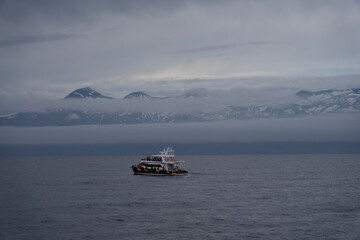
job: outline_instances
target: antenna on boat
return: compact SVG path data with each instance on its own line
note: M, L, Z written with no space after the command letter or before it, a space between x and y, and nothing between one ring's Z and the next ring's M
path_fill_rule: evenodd
M173 156L174 155L174 151L171 147L167 147L165 150L165 148L161 151L160 152L161 155L169 156L169 155Z

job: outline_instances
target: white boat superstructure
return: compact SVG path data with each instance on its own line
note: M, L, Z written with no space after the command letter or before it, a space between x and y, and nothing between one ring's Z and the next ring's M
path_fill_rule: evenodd
M131 166L134 170L134 174L139 174L160 175L169 175L184 174L188 172L181 168L184 161L178 161L175 156L174 151L171 147L167 147L167 148L162 150L159 154L153 155L147 157L142 159L140 164Z

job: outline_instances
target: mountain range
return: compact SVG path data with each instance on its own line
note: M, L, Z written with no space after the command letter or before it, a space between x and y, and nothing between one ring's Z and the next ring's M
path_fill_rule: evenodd
M229 102L218 104L217 108L205 108L200 103L204 104L208 99L217 103L218 99L214 97L204 89L191 91L182 95L171 97L153 97L143 92L138 92L130 93L121 100L112 100L115 101L122 101L123 106L128 106L127 108L109 111L97 111L86 109L70 108L72 107L50 109L40 112L21 112L0 118L0 125L17 126L62 126L96 124L125 124L148 123L181 122L194 122L262 118L278 118L293 117L315 115L321 115L331 113L360 113L360 88L355 89L337 90L326 90L313 92L307 91L300 91L290 97L288 101L276 102L278 101L252 104L240 104L237 102ZM97 99L101 98L106 99L112 99L90 88L84 88L76 90L65 97L65 99ZM132 101L128 100L146 100L151 106L159 104L168 104L171 110L157 110L145 109L140 110L132 107Z
M130 93L123 98L123 99L130 100L145 100L156 99L177 98L203 98L208 96L208 92L204 89L194 89L182 95L170 97L165 97L151 96L148 94L144 92L139 91ZM84 87L86 88L80 88L75 90L63 98L65 99L113 99L112 97L106 96L105 96L89 87Z

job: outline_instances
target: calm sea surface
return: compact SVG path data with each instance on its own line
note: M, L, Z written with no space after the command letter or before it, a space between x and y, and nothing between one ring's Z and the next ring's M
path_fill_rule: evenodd
M205 239L360 239L360 155L241 155L227 156L218 156L178 156L178 159L185 160L185 168L191 172L188 176L168 177L136 176L132 174L130 165L138 162L138 157L46 157L4 158L0 159L0 239Z

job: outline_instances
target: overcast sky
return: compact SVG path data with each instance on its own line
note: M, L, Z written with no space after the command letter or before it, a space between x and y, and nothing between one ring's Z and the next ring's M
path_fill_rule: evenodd
M304 76L354 75L348 85L356 85L360 78L360 0L326 1L209 1L135 0L137 1L107 0L98 1L90 0L82 1L0 0L0 95L5 96L17 94L32 96L61 97L79 87L90 86L105 94L117 97L122 93L159 87L166 89L201 87L229 88L240 85L243 81L251 86L261 86L265 81L267 86L283 84L285 79L298 82ZM337 81L340 87L346 86L339 77ZM307 81L303 85L311 89L311 81Z

